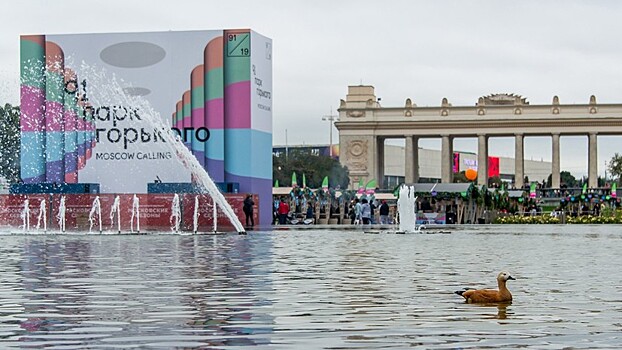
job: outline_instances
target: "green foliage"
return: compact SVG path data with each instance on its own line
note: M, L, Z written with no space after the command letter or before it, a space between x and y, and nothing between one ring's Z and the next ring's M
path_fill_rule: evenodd
M495 219L494 223L497 224L559 224L561 219L547 215L528 216L520 215L511 215L509 216L500 216Z
M567 224L622 224L622 211L608 207L604 207L600 216L587 215L575 217L567 216L566 221ZM520 215L498 216L494 223L499 224L560 224L560 218L551 216L547 214L543 215L529 216Z
M498 176L493 176L495 177L490 177L488 180L488 187L500 187L502 182L501 183L501 178Z
M305 174L307 187L316 188L320 188L324 177L329 176L329 184L331 188L339 187L343 189L347 188L349 184L349 173L348 169L340 164L339 161L327 156L321 156L313 155L309 152L294 149L289 152L287 159L284 154L279 157L273 156L273 179L278 180L281 186L291 186L291 176L294 171L297 175L298 186L302 186L302 174Z
M560 184L571 188L575 187L579 187L578 184L577 180L570 172L566 171L561 171L560 174ZM551 187L552 181L552 174L549 174L549 175L546 182L547 187Z
M17 106L13 106L7 103L4 107L0 106L0 176L4 177L10 182L17 182L20 178L20 108Z
M622 175L622 157L620 154L616 153L614 155L608 163L608 170L611 175L612 178L619 180Z
M471 182L466 178L465 171L460 171L459 173L455 173L453 177L453 182L456 183L466 183Z

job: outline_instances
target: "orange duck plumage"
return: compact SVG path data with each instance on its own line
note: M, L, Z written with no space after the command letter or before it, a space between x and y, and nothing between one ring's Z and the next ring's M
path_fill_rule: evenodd
M473 289L467 289L455 292L455 293L464 297L467 303L497 303L512 302L512 295L507 288L506 283L509 280L516 280L507 272L500 272L497 277L498 286L498 290L486 289L481 289L477 290Z

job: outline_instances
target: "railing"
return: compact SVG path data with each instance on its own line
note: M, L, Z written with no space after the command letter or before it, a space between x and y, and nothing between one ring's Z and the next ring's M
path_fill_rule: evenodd
M563 198L574 197L578 198L584 195L588 198L593 198L607 196L611 196L611 187L589 188L583 193L583 187L575 187L571 188L542 188L536 189L536 197L541 198L549 198L558 199ZM523 188L522 190L529 194L529 188Z

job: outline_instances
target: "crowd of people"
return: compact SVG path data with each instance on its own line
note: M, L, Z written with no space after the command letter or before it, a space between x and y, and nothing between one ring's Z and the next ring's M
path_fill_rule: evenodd
M376 200L369 200L365 198L360 199L356 197L350 204L348 208L348 216L352 225L361 224L365 225L378 223L381 224L390 224L394 222L390 217L390 208L385 199L380 203ZM378 219L376 219L376 209L378 209Z
M273 209L273 224L283 225L288 224L304 223L309 224L316 223L316 210L320 210L319 214L327 218L339 216L339 211L343 209L343 219L353 225L358 224L364 225L377 224L390 224L394 223L393 214L395 207L392 208L386 200L378 201L380 200L365 198L355 198L342 207L338 205L321 205L317 209L315 201L308 201L301 205L286 196L275 199Z

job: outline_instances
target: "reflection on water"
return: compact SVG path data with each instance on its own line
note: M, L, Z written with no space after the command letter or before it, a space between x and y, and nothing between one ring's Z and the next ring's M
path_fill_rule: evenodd
M135 348L139 347L220 348L244 347L365 349L370 348L519 348L610 348L622 345L622 299L619 267L622 262L622 230L616 226L485 226L457 228L451 234L421 235L366 234L361 231L282 231L253 233L248 235L204 236L151 235L135 236L65 235L0 235L0 348ZM508 269L517 280L507 284L515 299L511 305L468 305L452 291L466 287L495 288L497 272Z

